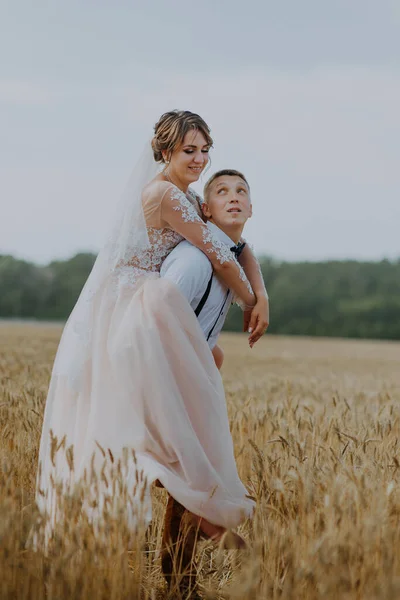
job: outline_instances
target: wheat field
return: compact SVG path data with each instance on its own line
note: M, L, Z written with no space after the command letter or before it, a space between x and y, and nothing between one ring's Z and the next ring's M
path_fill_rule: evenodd
M250 351L243 336L224 334L221 341L226 354L223 375L239 473L257 502L255 519L242 525L240 531L250 545L247 551L224 551L206 542L199 543L197 561L201 597L243 600L274 599L375 600L400 598L400 343L295 338L267 336ZM33 497L42 417L51 368L61 330L57 325L13 324L0 323L0 593L2 599L149 599L168 598L160 569L159 552L166 495L164 490L153 489L154 517L149 529L136 544L127 543L124 528L114 521L108 524L106 545L98 543L89 526L68 524L45 555L26 543L38 517Z

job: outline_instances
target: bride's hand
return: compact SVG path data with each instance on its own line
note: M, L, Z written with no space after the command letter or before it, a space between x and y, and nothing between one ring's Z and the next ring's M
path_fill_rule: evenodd
M263 296L257 299L255 307L244 312L244 331L249 332L249 344L250 348L265 334L269 324L269 302L267 297Z

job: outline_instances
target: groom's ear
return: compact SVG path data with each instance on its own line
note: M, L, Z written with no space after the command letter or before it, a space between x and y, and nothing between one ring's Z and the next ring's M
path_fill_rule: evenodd
M201 205L201 208L204 216L208 219L210 219L212 216L208 203L204 201Z

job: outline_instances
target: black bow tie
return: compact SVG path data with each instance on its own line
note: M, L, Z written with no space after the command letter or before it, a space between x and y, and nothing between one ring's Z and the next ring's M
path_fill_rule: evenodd
M246 245L246 242L242 242L244 243L239 243L231 247L230 249L235 255L238 259L243 250Z

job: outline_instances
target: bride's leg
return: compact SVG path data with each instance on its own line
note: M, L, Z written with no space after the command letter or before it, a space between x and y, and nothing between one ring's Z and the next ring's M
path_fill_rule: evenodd
M179 590L181 594L185 595L191 590L193 599L196 599L196 583L195 550L198 537L198 526L188 517L190 514L186 509L171 496L169 494L164 521L164 527L162 541L162 551L161 558L162 570L168 586L169 591L175 593Z

